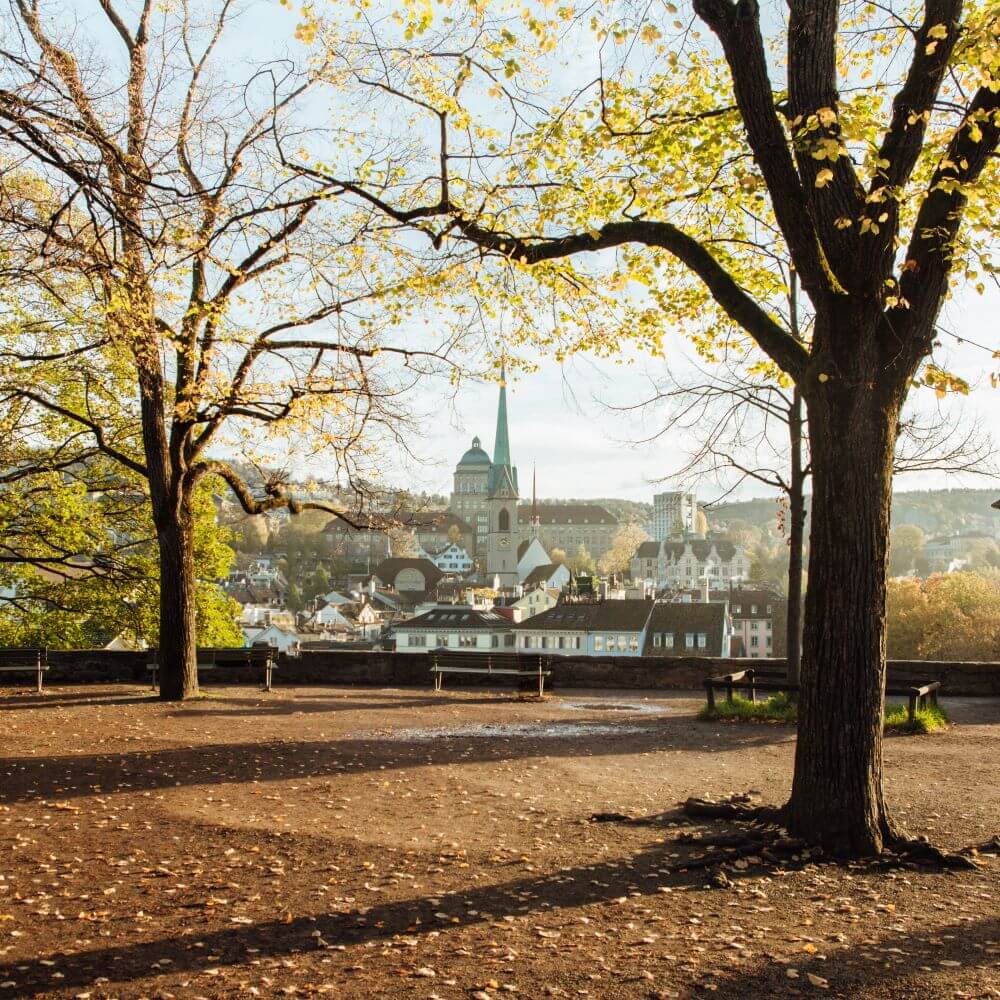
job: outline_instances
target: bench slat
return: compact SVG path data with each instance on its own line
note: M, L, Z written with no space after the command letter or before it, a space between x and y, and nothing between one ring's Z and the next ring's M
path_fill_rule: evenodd
M444 674L458 675L463 674L482 676L509 676L524 680L537 679L539 696L543 696L545 682L553 672L543 668L551 662L549 658L541 656L522 657L511 653L484 653L438 653L433 654L434 664L429 668L434 680L435 691L441 691Z
M36 689L40 694L43 689L43 674L49 670L47 659L48 651L47 647L0 647L0 672L7 673L34 674L36 678Z
M276 662L277 650L268 646L255 646L253 647L205 647L197 649L196 654L199 658L196 664L197 671L233 671L252 668L264 668L264 690L271 691L272 674L279 669ZM147 672L151 674L151 685L154 691L157 687L157 675L160 669L159 658L159 649L154 647L148 650Z

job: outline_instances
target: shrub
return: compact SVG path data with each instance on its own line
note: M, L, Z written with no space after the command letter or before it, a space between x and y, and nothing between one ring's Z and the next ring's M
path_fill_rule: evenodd
M733 701L717 700L714 710L710 710L707 705L700 710L698 718L704 721L716 721L794 723L797 717L797 706L786 693L780 692L764 701L755 703L734 693ZM931 704L917 711L914 723L909 723L907 705L891 703L885 706L885 732L893 733L928 734L946 728L949 720L944 708L939 704Z

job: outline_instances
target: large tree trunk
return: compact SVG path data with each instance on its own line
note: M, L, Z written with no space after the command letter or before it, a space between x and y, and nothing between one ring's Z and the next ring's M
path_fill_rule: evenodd
M880 852L890 827L882 798L882 727L885 680L885 607L892 468L901 397L881 395L859 379L851 386L828 382L807 395L813 482L809 570L802 658L798 735L792 793L787 812L790 831L841 855L870 856Z
M802 612L802 586L805 509L803 450L802 432L803 428L802 399L800 391L796 386L789 414L790 450L789 505L789 556L786 637L787 679L790 684L797 685L800 679Z
M196 580L193 547L193 524L190 512L184 504L178 516L166 515L158 532L160 571L160 622L159 645L160 667L160 699L172 701L192 697L198 693L196 638Z

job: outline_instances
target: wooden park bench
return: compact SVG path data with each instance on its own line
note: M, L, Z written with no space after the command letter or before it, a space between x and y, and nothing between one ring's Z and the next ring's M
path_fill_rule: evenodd
M772 671L763 671L750 668L745 670L705 679L704 683L709 711L715 709L715 691L725 691L727 701L733 701L734 692L746 692L748 700L755 704L757 692L798 692L798 686L782 679L783 674ZM907 687L887 687L886 695L893 697L906 697L908 701L908 720L912 725L918 710L926 707L928 703L936 705L941 682L935 681L919 686Z
M263 671L263 689L269 692L272 688L272 673L278 669L275 660L276 650L266 645L255 645L249 648L211 647L197 648L197 668L199 673L211 671L231 671L247 668ZM158 688L159 651L156 647L148 650L147 670L151 675L151 686L154 690Z
M12 673L35 674L37 679L37 691L42 693L43 685L43 674L49 670L47 659L47 649L27 647L20 648L10 647L0 647L0 673Z
M434 651L431 672L434 676L435 691L442 691L444 674L454 674L510 676L518 678L519 684L529 679L537 681L538 696L543 697L546 678L551 676L548 659L541 656L519 657L514 654L491 653L481 654L455 654Z

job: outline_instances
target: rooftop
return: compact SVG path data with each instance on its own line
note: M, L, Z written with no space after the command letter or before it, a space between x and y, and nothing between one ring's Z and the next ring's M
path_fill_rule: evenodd
M437 607L403 623L399 627L408 629L417 628L480 629L495 630L499 627L506 627L510 625L509 619L493 611L484 611L456 605L449 605L444 607Z
M564 603L516 625L515 629L575 631L591 631L614 630L639 632L643 629L654 606L651 601L627 599L623 600L608 600L598 603Z
M579 525L584 524L617 525L618 519L600 504L576 504L538 503L535 508L540 525L569 524ZM533 509L529 506L521 506L518 512L518 523L530 523Z

